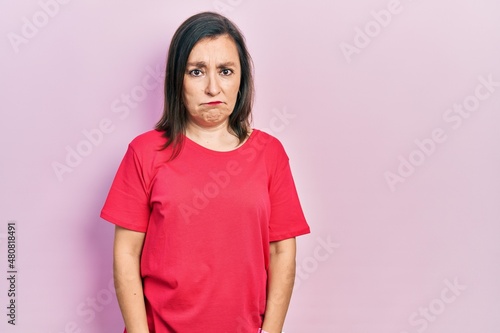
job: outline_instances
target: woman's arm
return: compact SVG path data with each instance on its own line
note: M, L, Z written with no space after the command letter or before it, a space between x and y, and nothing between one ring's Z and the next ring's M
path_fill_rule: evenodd
M270 243L270 262L267 297L267 302L263 325L262 329L267 332L272 333L280 333L282 330L292 293L295 277L295 271L296 265L295 261L296 253L296 242L294 238L284 240Z
M140 271L140 258L145 237L145 233L137 232L116 226L115 231L114 248L113 255L114 261L113 266L115 287L118 301L125 324L128 333L149 333L146 314L144 296Z

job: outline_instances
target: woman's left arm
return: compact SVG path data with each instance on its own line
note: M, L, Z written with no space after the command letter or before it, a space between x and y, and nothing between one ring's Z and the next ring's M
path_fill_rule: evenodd
M296 261L296 241L294 237L287 239L270 243L270 263L268 280L267 301L265 314L262 329L267 332L272 333L281 333L292 294L295 277Z

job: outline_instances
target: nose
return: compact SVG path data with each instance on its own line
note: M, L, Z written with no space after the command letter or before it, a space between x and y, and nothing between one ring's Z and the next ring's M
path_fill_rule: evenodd
M221 91L221 89L219 81L217 74L212 72L212 73L207 76L208 82L205 90L206 94L210 96L214 96L218 95Z

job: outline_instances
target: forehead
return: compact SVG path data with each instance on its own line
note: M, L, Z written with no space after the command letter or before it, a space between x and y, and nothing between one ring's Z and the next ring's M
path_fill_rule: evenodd
M222 36L204 38L197 42L193 48L188 58L188 63L197 62L229 62L239 63L239 56L236 44L230 36L226 35L220 35Z

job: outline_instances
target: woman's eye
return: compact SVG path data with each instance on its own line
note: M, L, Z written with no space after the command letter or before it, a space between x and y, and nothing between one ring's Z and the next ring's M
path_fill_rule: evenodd
M221 72L222 75L227 76L232 74L234 72L230 69L223 69Z
M189 71L190 75L195 76L201 76L202 74L201 70L197 69L193 69L195 70L191 70L190 73Z

